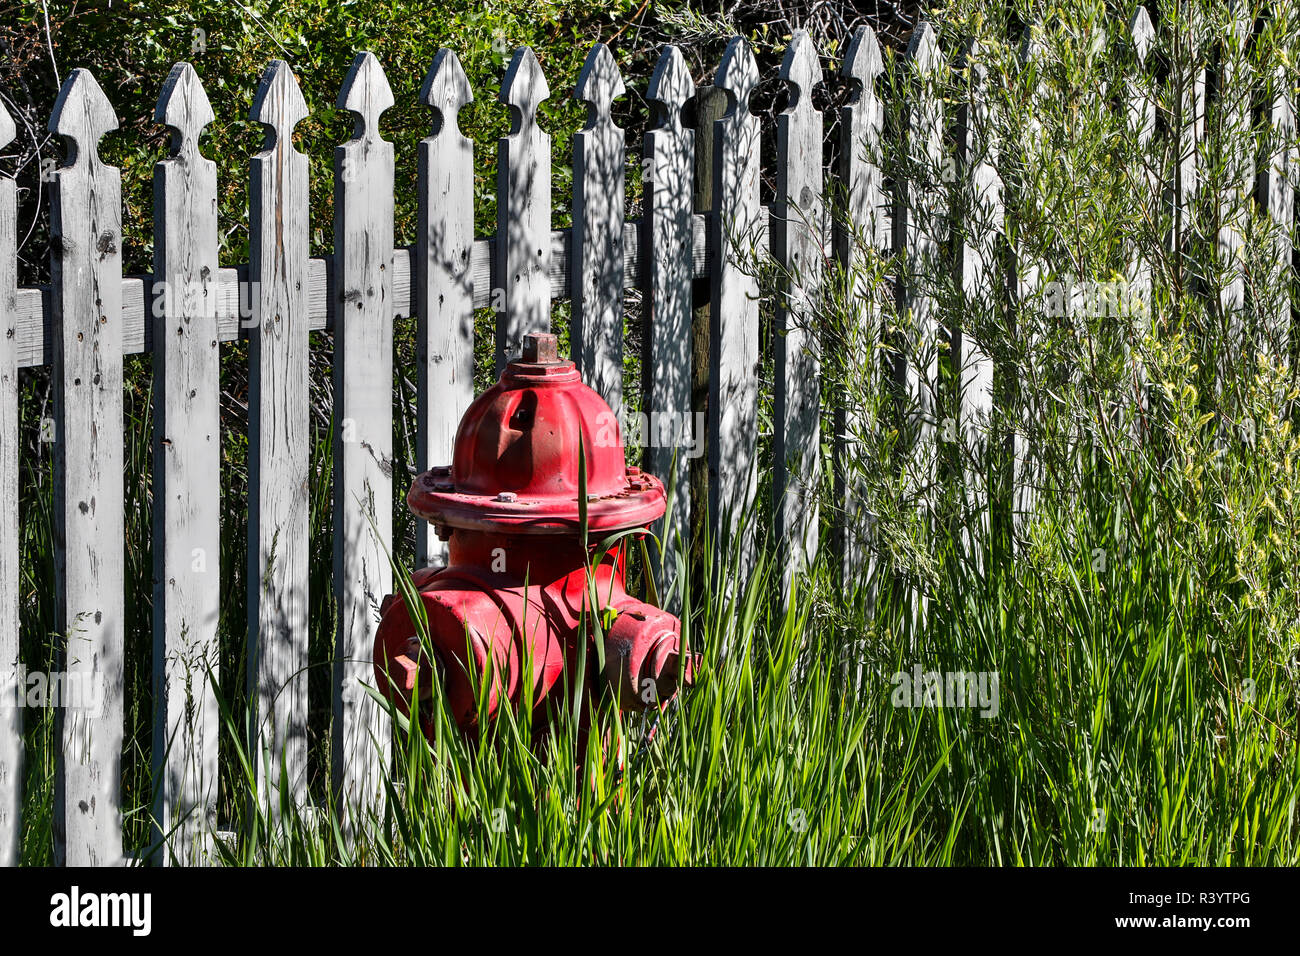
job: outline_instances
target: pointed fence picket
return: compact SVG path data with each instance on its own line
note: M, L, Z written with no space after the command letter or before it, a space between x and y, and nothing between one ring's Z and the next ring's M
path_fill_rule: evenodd
M1047 333L1042 306L1042 286L1047 280L1044 263L1030 246L1029 237L1017 230L1011 239L1009 252L1013 306L1011 319L1017 352L1025 358L1012 372L1008 401L1013 409L1011 493L1012 536L1017 544L1026 540L1035 515L1039 492L1045 479L1045 465L1042 458L1043 396L1038 389L1045 373L1040 360L1042 343ZM1009 179L1009 202L1014 205L1021 221L1031 221L1036 212L1032 178L1046 156L1041 124L1036 116L1047 83L1042 75L1043 45L1037 25L1029 25L1024 32L1020 52L1020 79L1024 84L1029 108L1021 152L1022 164Z
M183 62L171 70L154 117L174 130L173 155L158 164L155 171L154 417L154 685L155 703L154 753L156 841L170 834L170 853L159 853L158 862L200 863L209 849L205 837L215 829L219 719L215 682L219 669L218 639L220 527L220 357L216 326L218 258L217 165L200 154L197 140L214 115L195 68Z
M776 306L776 333L773 340L775 375L774 399L773 522L782 570L781 592L788 596L794 577L814 559L818 546L820 515L818 503L821 494L820 349L812 319L817 313L823 273L823 246L826 240L823 202L822 115L812 104L812 91L823 79L814 44L806 31L798 31L787 49L779 76L791 87L792 102L778 118L777 197L771 219L772 257L781 273L783 287Z
M1250 72L1247 44L1252 36L1253 20L1239 0L1231 7L1227 31L1217 41L1217 79L1213 104L1215 129L1224 134L1216 140L1220 147L1221 178L1215 195L1217 228L1215 236L1219 317L1228 333L1229 348L1219 357L1218 380L1221 388L1237 356L1247 348L1246 283L1244 255L1249 217L1249 198L1256 174L1253 157L1255 145L1251 117L1254 86Z
M16 866L20 857L22 777L23 773L22 712L14 700L21 685L19 634L19 562L20 546L18 460L18 353L17 215L15 182L12 177L0 174L0 695L8 696L12 703L7 707L0 696L0 866ZM17 130L5 106L0 102L0 149L10 144Z
M1208 30L1200 14L1185 3L1172 4L1174 23L1171 40L1178 67L1170 71L1167 79L1169 108L1170 144L1172 148L1171 165L1166 174L1165 196L1169 209L1170 226L1166 239L1169 250L1174 253L1181 252L1192 238L1197 225L1194 204L1203 174L1201 148L1205 135L1208 72L1207 57Z
M1298 167L1295 111L1284 66L1279 65L1269 82L1266 101L1267 143L1268 152L1259 172L1256 193L1257 200L1275 228L1273 253L1270 259L1270 286L1276 282L1275 273L1290 269L1293 255L1293 230L1295 221L1296 181ZM1275 300L1261 303L1264 325L1262 337L1265 348L1285 362L1289 362L1291 349L1291 326L1293 307L1290 296L1279 296Z
M122 859L120 771L123 734L124 621L123 356L120 171L101 162L97 147L105 134L119 125L111 105L89 71L78 69L65 80L50 121L50 130L69 142L73 162L56 170L51 205L51 275L56 405L56 487L58 624L67 683L82 692L75 706L69 700L61 710L61 756L54 820L56 860L69 865L117 865Z
M960 506L956 514L964 553L980 567L991 542L991 504L995 491L991 480L995 457L995 420L994 365L987 331L969 327L960 320L974 311L963 306L1000 299L997 253L1004 236L1003 184L998 169L999 146L993 132L991 93L980 45L972 40L962 52L961 67L964 71L967 94L956 123L956 178L961 185L953 220L955 265L963 305L953 326L950 359L955 370L958 427L955 431L956 466L962 477Z
M473 398L475 278L474 273L473 143L458 130L457 114L472 101L472 92L456 53L443 48L437 54L421 88L420 101L435 110L437 126L419 145L417 181L419 230L414 251L414 303L418 320L417 345L417 410L416 465L421 472L451 463L456 427ZM417 529L417 564L426 566L445 561L446 547L429 524Z
M516 355L524 332L549 328L552 301L573 300L572 351L590 383L623 412L624 290L644 291L641 426L626 435L644 445L644 464L674 487L658 581L681 607L683 588L671 586L703 526L730 572L743 582L770 532L783 595L818 552L822 520L832 526L846 586L880 561L856 446L884 423L824 389L825 344L814 331L824 293L846 296L856 310L836 360L857 363L870 394L888 385L868 360L883 337L913 434L900 465L919 501L931 505L938 481L962 483L967 545L982 561L994 508L1015 511L1014 541L1024 541L1041 472L1031 448L1044 259L1010 223L1034 208L1023 158L992 137L994 92L983 48L967 43L949 63L930 24L919 25L891 80L874 33L860 28L835 66L844 83L835 176L824 177L825 118L813 100L825 66L806 32L793 36L778 78L790 95L776 125L775 202L760 202L761 123L750 107L761 76L746 40L731 40L710 86L696 86L679 49L665 47L646 90L655 112L644 142L644 216L628 222L624 195L625 139L610 110L626 87L610 49L594 47L576 84L589 119L574 141L574 227L551 229L551 143L537 108L551 93L532 50L515 53L499 92L513 119L499 148L497 236L474 238L473 150L457 119L474 94L454 52L438 52L418 96L434 122L417 149L418 228L411 248L394 247L394 146L378 133L381 114L396 103L377 57L358 55L336 101L357 118L352 136L336 148L333 255L308 257L308 157L293 147L293 131L309 110L288 64L266 69L251 112L268 137L251 162L248 263L217 262L216 167L199 148L213 114L195 68L178 63L163 86L155 118L173 130L172 149L155 170L154 275L123 278L119 172L99 159L99 142L118 120L90 72L76 70L62 86L49 127L71 147L52 194L51 287L18 288L15 183L0 173L0 693L0 864L19 860L23 774L19 482L19 369L50 365L57 401L46 439L55 444L58 538L56 597L64 666L89 695L61 712L54 826L60 863L121 863L124 645L123 356L154 355L154 861L208 863L216 820L219 519L221 343L249 340L248 680L261 797L307 802L308 539L310 331L332 335L334 388L333 577L337 628L331 674L331 798L338 809L378 808L388 767L388 722L364 692L380 597L390 590L391 509L407 478L393 475L393 320L416 317L418 362L416 453L421 470L451 462L454 429L472 398L475 308L495 309L497 367ZM1121 44L1133 81L1119 91L1139 147L1170 159L1128 171L1150 216L1182 250L1195 205L1206 102L1202 62L1169 77L1167 131L1156 121L1161 92L1147 63L1155 45L1201 44L1203 35L1175 18L1171 36L1158 36L1140 9ZM1209 110L1242 125L1241 103L1261 102L1264 152L1257 169L1248 143L1234 156L1229 180L1272 221L1278 270L1291 269L1296 125L1285 72L1258 78L1236 69L1219 74ZM961 317L993 299L1010 313L1029 363L998 369L1001 353ZM1015 425L1014 502L1000 501L995 421L1001 411ZM1258 304L1266 348L1289 348L1290 300ZM1045 87L1037 32L1027 34L1020 78L1032 104ZM758 431L764 359L774 372L770 450ZM765 350L757 266L778 275ZM1250 205L1228 204L1216 240L1230 250ZM971 309L947 309L932 284L950 275ZM446 553L431 529L420 529L417 560L437 564ZM707 448L707 493L693 501L691 454ZM1153 265L1127 252L1129 278L1149 294ZM695 429L696 375L707 372L706 434ZM835 508L822 517L823 458L833 466ZM759 471L772 475L771 524L756 501ZM1047 161L1030 112L1026 123L1030 162ZM885 124L888 88L902 90L898 128ZM942 442L957 437L961 467L940 468ZM0 148L17 133L0 105ZM891 294L905 321L884 329ZM994 391L996 378L1018 378L1019 390ZM822 409L834 427L823 451ZM1252 308L1229 284L1229 305Z
M897 294L901 328L896 343L894 375L899 388L901 413L912 450L905 486L928 514L935 506L937 420L940 410L940 340L950 338L949 330L941 328L933 277L940 271L943 234L944 107L939 83L946 66L932 27L923 22L913 34L906 56L907 81L902 134L900 182L896 193L893 220L895 249L904 256Z
M645 467L663 479L672 493L664 521L655 529L665 550L661 567L672 573L680 552L679 541L689 546L691 521L690 450L694 439L692 405L692 342L695 218L693 213L695 132L683 125L682 111L696 91L680 51L670 45L663 50L650 80L647 97L657 108L653 127L645 136L645 174L646 214L641 235L647 258L645 417L641 436L645 449ZM672 610L680 610L681 593L674 592Z
M1138 211L1138 230L1156 221L1160 197L1160 180L1156 164L1148 159L1156 129L1156 96L1148 59L1154 36L1154 29L1145 8L1139 7L1130 21L1128 36L1123 47L1129 57L1129 79L1123 95L1127 112L1129 134L1133 139L1133 157L1127 172ZM1152 264L1138 250L1138 242L1129 241L1125 274L1128 290L1125 318L1129 324L1126 346L1132 386L1121 399L1120 420L1127 423L1123 431L1129 440L1137 444L1149 430L1148 421L1150 384L1138 350L1134 347L1150 328L1152 280Z
M584 380L618 413L622 408L622 389L625 185L624 180L624 132L611 121L612 101L625 93L623 80L608 46L597 44L588 56L578 80L575 98L589 105L589 123L575 135L573 151L574 179L571 284L572 309L570 331L573 357Z
M498 155L498 178L497 281L501 296L492 305L497 311L497 372L502 371L509 359L520 354L523 336L527 331L550 330L551 272L551 137L539 125L538 107L551 93L533 50L524 47L516 53L506 73L499 101L510 108L512 131L500 140Z
M757 537L749 514L757 493L759 322L759 287L752 259L763 224L760 200L760 120L750 111L750 99L759 81L757 66L748 43L738 36L728 44L714 85L728 93L728 109L714 124L710 281L711 285L708 446L709 464L709 515L715 554L736 554L735 570L742 581L753 567Z
M881 165L884 107L875 85L885 68L876 35L870 27L859 27L847 49L840 72L851 88L840 113L839 188L834 200L843 204L834 219L834 254L845 282L844 294L858 320L844 333L851 355L873 355L881 340L881 309L867 271L869 253L886 254L890 245L891 227ZM847 584L861 576L871 581L874 558L869 535L874 520L865 507L864 476L855 473L853 462L861 459L858 444L865 440L870 423L858 402L843 396L835 405L835 499L841 508L835 519L842 579ZM880 387L882 363L876 361L862 366L863 387L870 392Z
M368 53L358 54L339 94L338 105L358 117L354 138L336 149L334 381L335 417L334 476L334 582L338 620L332 685L335 734L331 737L334 805L347 810L375 810L384 793L383 766L368 756L387 751L388 717L362 685L372 679L371 659L377 626L374 610L393 587L388 551L392 537L392 444L393 316L391 300L394 218L394 148L378 132L379 115L394 104L394 98L377 58Z
M309 115L306 104L288 63L276 60L264 73L250 116L267 128L266 148L252 159L250 193L250 336L248 601L248 690L254 711L250 752L269 810L275 814L281 802L273 796L284 782L295 801L305 797L307 781L307 705L308 630L307 626L309 477L308 358L308 159L292 146L293 128Z

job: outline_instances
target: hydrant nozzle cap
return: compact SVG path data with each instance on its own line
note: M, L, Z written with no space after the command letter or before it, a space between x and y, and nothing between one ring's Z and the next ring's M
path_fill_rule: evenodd
M551 333L529 332L523 337L522 362L532 364L554 364L560 361L558 353L558 340L556 335Z

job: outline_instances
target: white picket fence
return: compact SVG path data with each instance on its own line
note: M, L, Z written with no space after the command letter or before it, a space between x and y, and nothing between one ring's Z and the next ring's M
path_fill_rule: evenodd
M709 282L708 522L721 542L744 528L740 573L754 561L753 526L739 523L754 503L760 466L774 470L773 526L788 580L818 550L821 420L818 348L799 318L834 257L847 264L862 251L845 229L830 229L823 167L824 121L810 94L823 77L815 45L801 32L788 46L780 75L793 94L777 125L777 201L760 203L760 122L747 106L761 78L748 43L734 38L717 70L708 110L677 49L666 47L646 90L656 114L645 140L645 215L629 222L624 210L624 133L611 121L610 104L625 88L607 47L593 48L576 86L592 117L574 140L573 229L551 230L550 142L536 111L551 92L531 50L516 52L499 93L514 121L499 147L497 237L474 238L472 145L455 121L473 94L454 52L439 52L419 94L438 120L418 148L419 235L411 248L394 248L394 148L378 134L378 117L395 101L376 57L357 56L337 102L358 117L354 137L335 149L334 255L309 257L308 159L292 147L291 130L309 114L290 66L277 60L265 72L250 115L267 128L265 148L251 159L249 263L224 267L217 261L217 169L199 150L200 133L214 118L196 70L178 63L164 83L156 117L175 131L171 156L155 167L155 274L124 278L119 171L100 162L96 145L118 120L90 71L77 69L62 86L49 126L72 146L70 162L55 172L51 288L16 288L15 183L0 176L0 451L0 676L18 675L18 368L51 364L58 397L54 437L60 537L57 601L68 671L106 689L101 708L65 710L55 823L61 863L121 863L124 644L123 355L152 351L155 364L154 522L155 815L165 828L184 820L170 843L176 861L197 861L215 820L219 715L204 663L216 665L218 607L220 343L250 340L248 591L248 679L262 749L302 802L307 783L309 331L333 332L335 364L334 581L339 623L333 679L333 793L346 804L378 799L386 721L363 692L376 622L373 606L392 587L385 545L391 541L392 461L393 318L418 318L418 467L450 462L453 432L473 393L473 309L497 307L497 364L517 353L524 332L549 327L552 300L572 299L572 351L588 382L617 408L622 390L623 290L638 287L646 297L648 383L643 410L691 420L693 283ZM1002 266L993 255L1004 196L979 47L970 45L955 60L970 70L970 101L952 106L928 80L947 68L933 29L922 23L899 65L915 78L896 150L932 168L942 163L947 128L957 128L955 166L991 228L941 259L942 184L927 178L886 184L877 160L884 135L883 56L870 28L856 33L838 68L853 90L841 110L838 168L831 171L854 222L879 249L904 253L896 292L923 341L948 340L961 373L961 426L971 442L984 441L994 400L992 359L914 279L932 269L958 268L966 296L1001 295ZM753 244L800 278L777 308L774 457L758 461L759 287L748 262ZM1256 199L1290 234L1295 146L1290 99L1276 92L1268 118L1287 146L1260 164ZM0 725L0 863L17 860L23 773L20 712L8 708ZM1122 42L1135 52L1130 116L1147 140L1154 134L1154 94L1142 67L1156 34L1140 8ZM894 371L914 400L921 430L934 430L937 368L900 360ZM690 483L686 456L650 441L645 464L683 489ZM843 525L845 568L870 560L861 518ZM696 210L697 149L711 157L711 210ZM834 444L841 455L858 410L836 408ZM1175 183L1151 182L1186 203L1195 151ZM669 532L690 522L690 495L677 495ZM422 528L419 561L441 557L438 538ZM1017 261L1018 293L1031 289L1038 263ZM880 305L860 291L863 327L879 321ZM1024 453L1018 483L1027 509L1033 466ZM683 125L683 107L698 94L700 129ZM16 134L0 106L0 147ZM1032 70L1036 44L1026 40L1025 70ZM854 516L852 483L840 495Z

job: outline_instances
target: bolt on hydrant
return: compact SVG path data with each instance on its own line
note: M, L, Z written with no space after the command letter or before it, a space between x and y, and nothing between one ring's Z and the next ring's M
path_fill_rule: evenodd
M491 720L503 706L520 707L542 717L580 684L589 692L604 686L625 712L665 705L691 679L695 660L681 641L681 623L675 616L628 595L624 585L626 536L594 561L600 542L617 532L645 528L664 513L667 501L661 480L626 465L621 436L608 440L614 413L595 391L583 384L573 362L559 359L554 334L526 334L521 358L509 364L498 383L473 402L457 428L452 466L436 467L416 478L406 499L413 514L431 523L448 546L448 566L420 570L411 578L427 619L429 644L423 647L404 600L392 595L384 600L373 654L377 686L408 716L418 686L417 710L423 731L432 738L432 702L438 686L444 687L452 717L465 732L476 728L480 715L475 689L486 683L486 715ZM579 445L585 452L587 545L581 531ZM603 637L603 670L594 643L593 617L598 617Z

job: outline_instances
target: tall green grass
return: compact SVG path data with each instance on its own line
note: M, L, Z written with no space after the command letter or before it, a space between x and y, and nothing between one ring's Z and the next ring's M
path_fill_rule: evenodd
M384 814L353 816L355 837L346 840L337 814L304 813L284 803L278 825L249 805L239 827L244 836L221 850L226 864L504 865L745 864L1290 864L1300 856L1296 814L1300 767L1294 740L1294 684L1252 615L1216 616L1216 597L1180 557L1160 547L1154 526L1126 542L1123 560L1102 563L1097 551L1115 551L1115 537L1081 521L1040 547L1037 566L980 574L959 562L948 565L924 622L872 587L846 594L825 559L802 581L785 611L774 610L770 565L765 560L748 582L722 578L686 603L693 645L705 655L698 681L659 721L653 743L646 744L647 720L619 718L606 701L583 748L571 708L560 708L544 736L509 713L469 738L455 728L437 696L435 741L396 717L396 771ZM925 671L986 671L998 674L996 710L896 706L891 677L916 666ZM238 784L252 790L251 761ZM230 720L232 739L247 739Z
M845 594L821 565L782 612L773 612L767 563L747 582L726 581L690 606L691 633L706 662L694 686L661 718L652 744L642 717L619 720L606 704L583 750L571 709L560 709L544 737L509 713L471 738L460 734L439 705L433 743L397 718L396 771L384 813L353 818L355 837L345 840L336 814L305 813L285 803L277 825L246 803L238 838L220 851L227 864L497 865L750 864L1294 864L1300 856L1295 804L1300 793L1293 684L1251 615L1217 620L1195 575L1147 536L1129 544L1126 560L1099 571L1092 547L1114 543L1081 527L1046 581L1016 574L978 578L953 567L934 599L929 625ZM993 671L999 676L996 717L972 708L894 706L892 676L915 665L926 671ZM236 784L252 791L251 761ZM227 727L235 741L247 739L232 717Z

